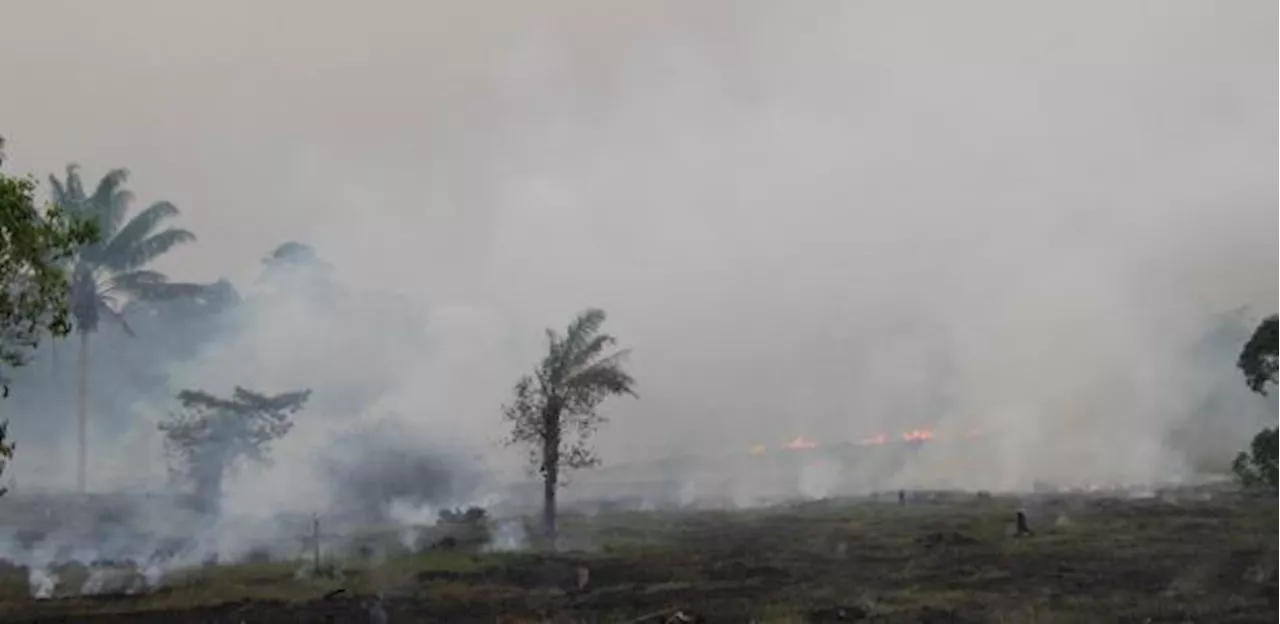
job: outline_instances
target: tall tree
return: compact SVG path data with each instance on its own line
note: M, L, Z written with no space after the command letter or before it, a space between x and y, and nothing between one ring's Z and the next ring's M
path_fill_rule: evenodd
M157 426L165 436L167 448L180 460L180 471L194 483L196 497L205 512L216 514L221 500L223 479L227 471L243 458L266 463L271 442L285 435L292 427L290 417L302 409L310 396L310 389L271 396L237 387L229 399L220 398L199 390L183 390L177 397L183 409Z
M1275 384L1277 379L1278 323L1279 316L1274 314L1262 320L1242 349L1238 359L1237 365L1245 375L1246 381L1250 389L1261 394L1266 395L1266 384Z
M35 181L29 178L15 178L0 174L0 392L6 398L10 392L7 370L25 364L44 333L62 337L69 332L68 283L64 263L80 246L93 241L96 233L92 225L72 219L63 211L55 207L37 208L34 199ZM7 421L0 424L0 471L13 452L13 443L7 442Z
M112 169L101 179L92 193L86 192L75 164L67 166L65 180L50 175L54 203L70 215L95 223L99 233L97 240L80 248L71 264L70 303L79 339L79 356L77 364L77 425L78 443L77 488L84 493L87 485L87 424L88 416L90 336L97 331L103 319L118 322L127 334L133 335L133 331L118 311L125 298L156 299L196 295L204 288L198 284L170 283L164 274L144 267L177 245L194 241L196 237L188 230L172 227L159 229L162 223L180 213L172 203L161 201L152 204L125 221L134 195L124 188L129 173L123 169Z
M514 400L503 408L505 418L513 426L508 443L529 445L531 463L541 475L543 483L543 528L548 548L555 548L556 530L556 496L562 470L597 466L600 461L588 446L589 438L605 420L596 410L606 398L618 395L636 396L633 390L635 380L621 367L629 349L606 353L616 342L615 337L599 332L607 315L600 309L588 309L575 318L563 336L548 328L548 352L531 375L522 376L514 387Z

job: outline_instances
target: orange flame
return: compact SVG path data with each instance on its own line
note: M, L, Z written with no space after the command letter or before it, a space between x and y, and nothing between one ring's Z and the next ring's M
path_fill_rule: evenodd
M900 433L900 439L904 441L916 442L936 439L934 431L928 428L913 428ZM782 448L789 450L809 450L818 447L818 443L801 435L782 445ZM887 444L891 437L883 432L859 440L856 444L860 446L877 446ZM760 455L766 453L764 445L755 445L749 450L753 454ZM975 437L983 434L979 430L968 430L963 437Z
M802 436L797 436L795 439L783 445L784 448L791 450L806 450L816 448L817 443Z
M928 429L914 429L904 432L902 435L902 439L908 441L923 441L932 439L934 436L932 431Z

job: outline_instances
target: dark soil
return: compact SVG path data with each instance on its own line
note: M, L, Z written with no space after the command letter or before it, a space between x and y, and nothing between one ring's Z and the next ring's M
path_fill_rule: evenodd
M391 622L628 622L652 613L649 622L672 621L677 610L689 622L980 622L1003 621L1168 622L1274 622L1276 613L1277 511L1275 500L1220 496L1214 500L1176 503L1153 499L1074 502L1044 501L1038 509L1053 509L1052 515L1028 512L1037 530L1035 536L1014 537L1013 512L1023 501L984 497L962 502L908 504L838 503L762 511L652 514L602 514L593 520L566 518L565 526L583 543L595 543L594 551L553 555L479 555L451 568L428 558L394 563L407 571L388 583L378 569L349 569L338 589L290 585L292 577L281 577L279 591L299 596L293 600L242 600L215 590L223 581L217 576L146 596L42 601L17 598L0 603L3 621L208 623L371 622L372 604L379 603ZM626 544L611 543L609 536L626 534Z

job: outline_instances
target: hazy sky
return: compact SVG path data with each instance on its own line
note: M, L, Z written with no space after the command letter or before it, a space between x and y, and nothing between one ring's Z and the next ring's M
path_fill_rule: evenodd
M290 238L309 242L352 283L405 293L462 329L450 355L424 354L418 369L457 375L433 419L487 431L515 371L534 358L542 327L561 324L585 305L606 307L612 329L634 348L642 401L619 405L601 443L614 458L662 450L772 443L797 435L843 440L933 423L1006 431L1009 440L1000 470L1024 471L1033 460L1135 475L1161 463L1160 449L1126 451L1134 436L1152 439L1189 416L1180 385L1198 373L1178 358L1211 314L1245 305L1272 312L1277 304L1277 11L1275 2L368 2L29 2L0 7L0 130L8 139L8 171L51 172L77 160L92 179L109 167L127 166L140 202L171 199L200 240L164 261L174 279L249 278L268 249ZM468 349L468 340L497 329L530 340L516 355L492 345ZM406 396L440 386L423 379Z

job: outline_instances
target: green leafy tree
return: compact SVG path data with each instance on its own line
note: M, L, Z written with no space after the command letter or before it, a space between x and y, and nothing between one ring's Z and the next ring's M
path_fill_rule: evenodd
M1274 314L1262 320L1242 349L1236 364L1244 374L1249 388L1266 396L1266 384L1276 384L1277 373L1278 315Z
M1233 462L1232 470L1242 485L1248 488L1276 490L1280 481L1277 463L1278 435L1280 431L1276 428L1268 428L1258 433L1252 440L1249 451L1239 453Z
M555 548L556 526L556 492L561 483L561 470L576 469L598 465L599 459L588 446L589 438L606 419L596 411L601 403L610 396L625 395L636 396L633 390L634 380L621 366L629 350L605 352L616 343L615 337L599 332L607 316L601 309L588 309L575 318L563 336L548 328L548 352L532 374L521 377L514 388L514 400L503 408L505 418L513 428L508 443L529 446L531 464L541 476L544 488L543 528L548 547Z
M43 335L65 336L69 332L68 279L64 264L80 246L95 240L96 231L91 223L74 219L67 212L56 207L36 208L34 201L35 182L31 179L0 175L0 255L0 361L7 369L24 365ZM0 368L0 387L5 397L9 391L8 376Z
M176 395L183 409L157 425L164 435L167 449L178 461L178 473L193 483L197 500L206 512L217 514L222 494L222 484L226 473L241 459L267 463L271 443L283 436L292 428L291 416L302 410L310 396L310 389L271 396L237 387L230 398L220 398L199 390L185 390Z
M1274 385L1277 379L1278 326L1278 316L1274 314L1262 320L1242 349L1237 364L1245 376L1246 382L1250 389L1265 396L1267 383ZM1251 442L1248 452L1239 453L1231 466L1237 478L1245 487L1276 490L1280 481L1277 469L1278 439L1280 428L1267 428L1257 434Z
M56 207L37 208L34 199L35 181L25 177L11 177L0 174L0 394L7 398L10 389L8 370L25 364L43 335L64 336L69 332L68 281L63 265L77 248L94 240L97 232L91 224L78 221ZM13 446L7 439L7 422L0 424L0 471L12 456Z
M154 203L126 220L134 196L124 186L129 174L125 169L112 169L98 183L92 193L86 193L76 165L68 165L63 181L50 175L54 203L68 214L96 225L99 235L96 240L81 247L71 261L70 305L79 339L79 356L77 364L77 420L78 442L77 487L82 492L86 490L90 338L104 320L117 322L129 336L134 333L119 311L125 299L163 299L197 295L204 289L202 285L170 282L164 274L144 267L177 245L195 241L195 236L185 229L170 227L160 229L162 223L180 214L175 205L164 201Z

